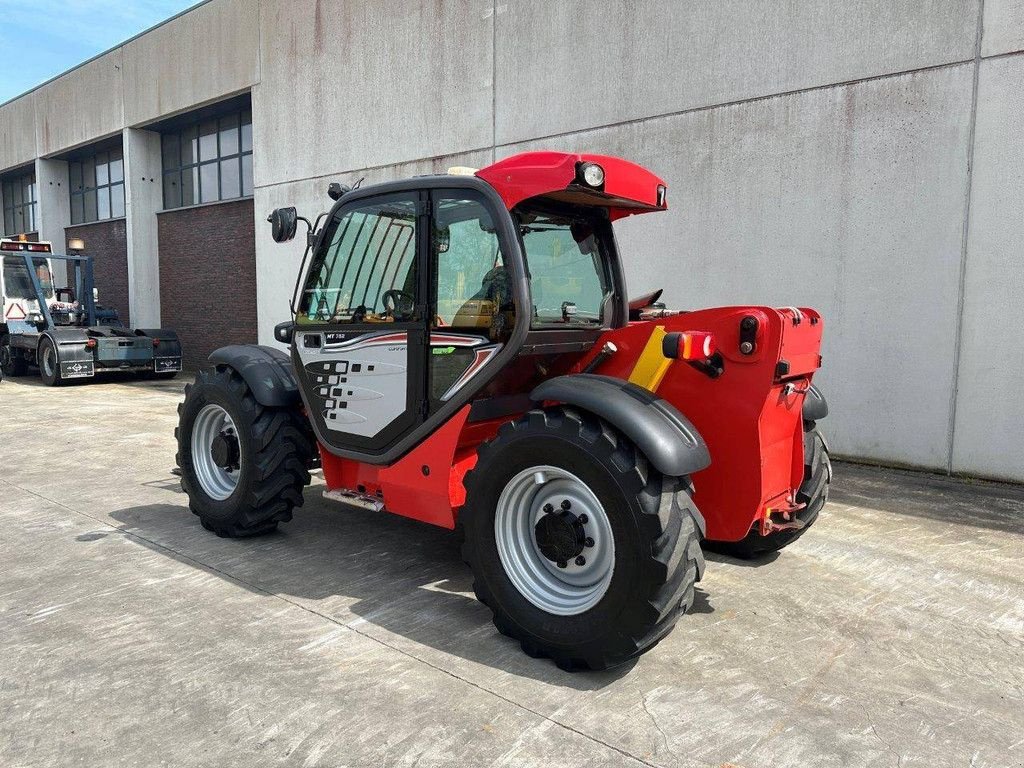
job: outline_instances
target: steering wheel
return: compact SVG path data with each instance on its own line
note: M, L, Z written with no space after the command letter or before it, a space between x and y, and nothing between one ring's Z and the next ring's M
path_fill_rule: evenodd
M411 318L415 309L415 297L404 291L397 289L389 289L383 293L381 297L385 313L391 315L397 320L407 320Z

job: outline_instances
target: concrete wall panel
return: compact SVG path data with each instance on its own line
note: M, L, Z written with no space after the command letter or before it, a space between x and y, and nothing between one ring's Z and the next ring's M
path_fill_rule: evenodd
M492 78L492 5L490 0L440 0L412 3L396 0L373 2L323 2L319 0L265 0L260 3L262 86L254 94L254 116L260 128L256 133L256 186L261 186L351 169L375 167L491 146Z
M124 48L125 123L134 126L248 89L259 80L259 32L256 5L252 0L213 0L129 43Z
M663 286L669 306L690 307L752 303L813 306L825 314L824 367L818 378L832 407L827 430L836 453L937 468L946 467L964 202L972 79L970 64L642 122L541 142L544 146L605 152L631 158L661 174L669 184L669 212L627 220L618 225L632 295Z
M0 172L31 162L36 158L35 105L35 94L32 93L0 107Z
M953 470L1024 481L1024 399L1021 395L1024 376L1024 354L1020 352L1019 330L1016 320L1024 303L1024 257L1021 246L1024 217L1024 155L1021 150L1021 127L1024 123L1024 55L983 63L980 75L969 238L966 271L961 356L959 367Z
M979 0L927 0L895 3L888 0L853 2L806 3L736 0L706 0L698 2L665 2L658 0L510 0L499 5L496 39L496 119L499 144L794 90L969 59L974 55Z
M50 155L121 131L123 124L122 74L123 62L121 49L116 49L47 84L35 92L37 145L40 155Z
M288 303L290 299L305 246L304 226L300 222L299 233L291 243L277 244L271 238L266 218L275 207L295 205L300 213L313 220L318 213L329 209L333 203L326 193L328 183L335 181L352 185L365 176L364 184L409 178L413 176L445 172L447 168L454 166L482 167L490 162L490 151L461 154L387 167L311 179L256 189L255 200L257 286L259 298L259 338L261 344L273 344L273 329L275 325L290 318Z
M984 31L982 45L982 55L989 56L1024 50L1024 0L985 0L984 11Z

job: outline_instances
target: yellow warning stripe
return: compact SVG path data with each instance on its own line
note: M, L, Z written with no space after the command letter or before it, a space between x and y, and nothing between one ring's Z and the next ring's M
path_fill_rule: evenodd
M672 363L671 359L665 357L662 347L663 338L667 335L663 326L654 326L652 333L631 372L629 378L630 382L645 388L652 392L656 391Z

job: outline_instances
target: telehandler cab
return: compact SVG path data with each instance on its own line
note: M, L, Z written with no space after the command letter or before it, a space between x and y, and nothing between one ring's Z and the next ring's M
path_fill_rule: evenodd
M310 231L292 302L293 320L276 327L275 338L290 349L232 345L214 353L179 407L178 462L192 511L220 537L270 532L302 503L311 465L321 462L327 498L375 511L388 511L464 533L463 556L472 569L476 596L492 610L496 627L532 655L549 656L563 669L605 669L639 655L661 640L690 606L704 569L702 538L746 557L781 548L805 532L825 503L831 475L827 450L816 425L827 407L810 380L820 364L821 316L811 309L746 306L679 312L658 305L660 291L629 303L612 223L626 216L667 209L665 182L623 159L595 155L532 151L474 172L470 169L353 189L331 184L334 208L310 224L292 208L276 209L269 219L275 241L291 240L301 219Z
M32 365L37 366L43 383L49 386L58 386L68 381L91 379L98 373L129 372L159 378L173 378L181 369L181 347L177 335L172 330L125 328L116 311L96 305L92 260L89 256L54 255L51 243L4 239L0 243L0 303L4 312L0 322L0 371L7 376L24 376ZM54 289L52 263L56 259L67 266L70 286Z

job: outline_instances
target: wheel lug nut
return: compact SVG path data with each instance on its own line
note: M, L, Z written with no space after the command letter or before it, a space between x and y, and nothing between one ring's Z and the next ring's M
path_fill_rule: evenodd
M578 518L579 523L583 525L588 524L589 520L588 516L585 514L581 514Z
M584 542L585 546L589 548L594 546L594 542L593 538L589 537L587 537Z
M582 566L586 564L586 560L584 556L580 556L576 557L575 562L576 566Z
M566 499L561 502L561 509L566 510L566 511L570 509L571 505L570 500Z
M567 561L561 560L556 562L558 568L566 568L567 566Z
M549 514L553 512L554 510L553 506L549 503L544 505L543 510L545 513Z

